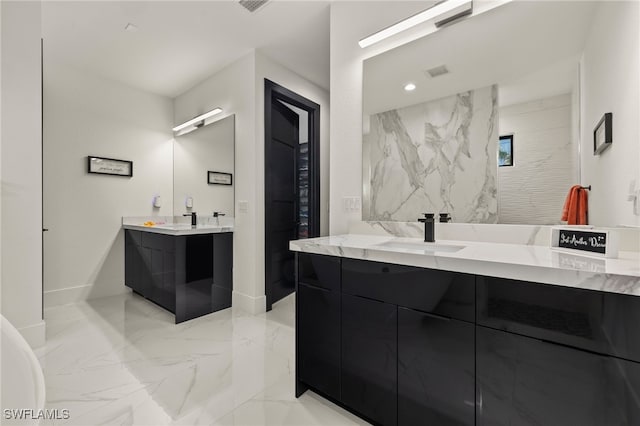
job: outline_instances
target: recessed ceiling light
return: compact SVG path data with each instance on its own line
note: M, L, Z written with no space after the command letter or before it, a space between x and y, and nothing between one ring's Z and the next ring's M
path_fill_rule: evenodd
M416 85L413 83L408 83L404 86L404 90L407 91L412 91L416 89Z
M132 32L137 32L139 29L135 24L129 23L124 27L125 31Z

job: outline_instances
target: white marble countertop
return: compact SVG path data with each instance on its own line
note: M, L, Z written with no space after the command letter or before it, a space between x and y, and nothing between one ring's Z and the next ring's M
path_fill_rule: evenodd
M176 236L187 235L221 233L234 232L234 218L230 217L223 217L217 219L205 216L198 217L198 223L194 228L190 223L190 217L170 216L141 216L137 217L122 217L122 229L128 229ZM153 223L153 226L146 226L145 223Z
M618 259L607 259L557 251L541 246L480 242L458 241L438 241L434 244L453 251L432 251L433 243L425 243L420 239L370 235L347 234L342 235L290 241L290 250L295 251L406 265L522 280L556 285L640 296L640 253L620 251Z
M178 236L183 235L206 234L218 233L233 232L233 226L219 226L208 224L199 224L194 227L189 224L177 223L179 224L172 223L174 224L165 224L150 226L127 224L123 224L123 228L128 229L163 234Z

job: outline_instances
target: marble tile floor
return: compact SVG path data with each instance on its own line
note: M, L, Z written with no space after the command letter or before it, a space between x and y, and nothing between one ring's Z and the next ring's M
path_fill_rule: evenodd
M47 344L35 352L43 368L47 390L46 409L69 409L69 420L45 421L45 425L347 425L366 423L337 406L309 391L297 400L294 395L294 295L276 304L270 313L254 316L232 308L176 325L170 313L133 293L46 309Z

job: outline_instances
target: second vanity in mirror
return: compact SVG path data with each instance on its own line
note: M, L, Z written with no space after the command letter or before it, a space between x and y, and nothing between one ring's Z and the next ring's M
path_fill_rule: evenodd
M233 217L234 195L233 177L234 171L234 116L230 116L176 137L174 143L174 217L132 217L122 218L125 231L125 285L140 295L173 313L177 324L231 306L233 286ZM211 179L211 173L217 174L222 179Z

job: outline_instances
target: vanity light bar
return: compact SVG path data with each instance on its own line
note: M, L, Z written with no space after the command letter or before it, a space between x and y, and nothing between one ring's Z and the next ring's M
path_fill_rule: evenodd
M430 20L438 19L436 26L442 25L464 15L472 13L472 0L446 0L433 6L406 19L377 32L360 40L359 44L361 48L365 48L415 26Z
M206 119L218 114L222 112L222 108L215 108L215 109L200 115L184 123L177 126L172 129L175 132L177 132L188 127L193 125L197 125L197 123L202 122Z

